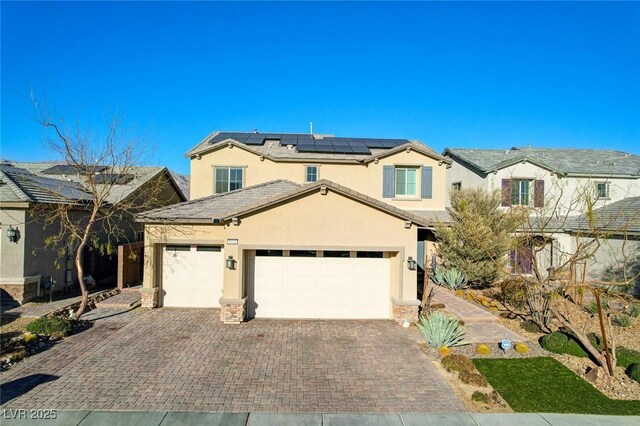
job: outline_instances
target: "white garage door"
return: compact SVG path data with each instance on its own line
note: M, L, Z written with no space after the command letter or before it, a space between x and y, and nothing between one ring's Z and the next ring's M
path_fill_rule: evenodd
M169 307L219 307L219 300L222 296L223 274L223 254L220 247L206 246L174 245L168 245L164 247L163 258L162 275L163 305Z
M256 256L252 277L254 286L249 285L250 301L250 316L254 311L256 317L271 318L328 318L341 319L354 318L369 319L390 317L390 260L386 258L337 258L315 257L280 257Z

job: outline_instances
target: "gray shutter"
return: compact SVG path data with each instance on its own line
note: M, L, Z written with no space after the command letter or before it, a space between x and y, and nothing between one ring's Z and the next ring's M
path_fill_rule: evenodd
M502 179L501 189L502 197L501 206L506 207L511 206L511 199L512 183L511 179Z
M421 198L426 199L432 199L433 169L431 166L423 166L421 170Z
M395 167L390 165L386 166L383 166L383 198L393 198L395 195Z
M544 180L535 180L534 193L534 207L535 207L539 208L544 207L544 196L545 198L544 189Z

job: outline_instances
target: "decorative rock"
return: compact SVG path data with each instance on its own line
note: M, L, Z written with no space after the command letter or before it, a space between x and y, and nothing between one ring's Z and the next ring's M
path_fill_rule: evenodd
M585 379L589 381L594 384L598 385L605 386L611 383L611 376L609 376L603 367L597 367L595 368L589 367L585 374Z

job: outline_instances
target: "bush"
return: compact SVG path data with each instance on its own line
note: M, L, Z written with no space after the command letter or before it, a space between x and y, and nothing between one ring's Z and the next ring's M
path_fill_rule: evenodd
M480 402L488 404L491 400L491 396L489 394L478 391L476 391L472 394L471 399L474 401Z
M420 315L418 323L416 324L418 328L428 344L433 348L450 347L458 346L468 344L464 340L465 332L459 320L442 311L436 311L426 316Z
M628 315L633 318L639 317L640 315L640 306L636 305L632 305L628 310Z
M630 326L632 322L632 317L628 315L618 315L614 317L613 322L616 325L620 327L626 328Z
M634 363L629 366L627 370L627 374L630 375L628 376L637 382L640 382L640 363Z
M630 349L623 347L617 347L616 350L617 361L617 365L622 366L620 367L627 368L633 364L640 364L640 352Z
M528 319L529 320L526 320L521 323L521 327L526 331L530 332L531 333L540 333L543 331L538 324L533 321Z
M491 350L489 346L485 344L479 344L476 348L476 353L480 355L489 355L491 352Z
M463 355L452 354L443 358L441 361L442 366L448 371L453 371L460 372L464 371L473 372L475 368L471 359Z
M515 351L518 353L523 354L528 353L529 349L527 345L526 344L521 342L522 343L517 343L514 347Z
M525 308L526 300L526 286L525 281L521 278L515 277L511 277L504 280L500 283L500 299L503 303L519 309Z
M27 325L27 330L33 333L45 335L49 335L53 337L65 337L72 333L74 326L73 320L60 316L53 316L51 317L42 317L33 321Z
M479 373L474 371L465 371L467 370L459 372L459 378L463 383L475 385L481 387L486 387L488 384L486 378Z
M540 340L540 345L546 350L554 353L561 354L565 353L566 347L568 343L569 337L564 333L557 331L543 336Z

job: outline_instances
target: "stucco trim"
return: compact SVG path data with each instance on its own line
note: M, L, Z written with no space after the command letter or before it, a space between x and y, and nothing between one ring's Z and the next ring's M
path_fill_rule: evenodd
M29 206L29 202L18 202L0 201L0 208L11 209L28 209L30 205Z
M39 282L41 278L41 275L32 275L34 276L16 277L12 278L4 277L0 277L0 284L5 285L22 285L34 282Z
M394 305L403 306L418 306L422 303L419 300L415 299L405 300L401 300L397 298L392 296L391 298L392 302Z
M412 141L402 145L389 149L385 152L373 155L373 154L362 162L366 164L371 162L377 160L402 152L408 149L412 150L443 163L449 165L451 164L451 160L439 154L428 149L425 145L418 141Z

